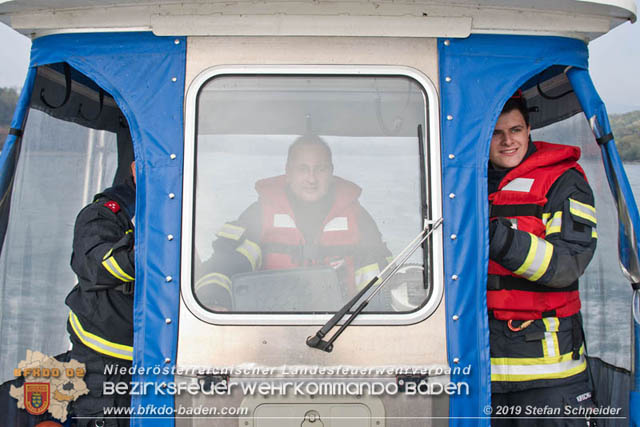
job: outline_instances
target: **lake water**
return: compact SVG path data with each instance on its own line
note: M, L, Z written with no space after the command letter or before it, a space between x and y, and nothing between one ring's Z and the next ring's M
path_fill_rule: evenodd
M640 163L625 163L625 169L636 200L636 201L640 200Z

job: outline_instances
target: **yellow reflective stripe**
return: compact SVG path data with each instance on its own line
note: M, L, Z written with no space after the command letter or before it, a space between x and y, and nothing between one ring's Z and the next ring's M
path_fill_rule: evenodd
M544 225L546 225L548 220L551 216L551 213L543 213L542 216L542 221Z
M235 250L247 258L251 265L253 271L260 268L262 260L261 255L261 249L259 245L247 239L245 239L241 245Z
M355 281L357 289L361 289L380 272L379 266L376 262L365 266L355 271Z
M129 229L125 231L125 235L128 234L132 233L134 231L131 229Z
M598 237L598 236L597 232L595 228L592 229L592 233L591 237L597 239Z
M586 369L586 359L583 353L585 348L581 347L580 352L580 358L574 361L571 353L553 357L527 358L491 358L491 381L527 381L543 379L549 379L566 378L578 374Z
M546 331L543 338L542 343L544 357L552 357L556 356L560 354L559 344L557 336L558 326L559 328L559 322L558 318L551 317L549 318L544 318L542 319L545 325Z
M553 245L541 239L530 233L528 233L531 239L531 242L529 250L524 262L514 273L527 279L533 281L538 280L547 271L553 252Z
M113 249L109 249L105 255L103 256L103 260L105 260L109 257L111 256Z
M126 273L118 264L113 256L111 256L102 262L102 264L109 273L118 279L124 282L133 282L135 279Z
M586 367L586 358L582 358L577 361L570 360L565 365L571 365L571 368L566 369L559 372L552 372L532 374L497 373L494 373L492 368L491 381L506 381L510 382L527 381L546 379L558 379L571 377L585 371Z
M562 219L562 211L558 211L553 214L553 216L550 222L546 223L546 235L549 235L554 233L558 233L561 231Z
M196 292L203 287L213 284L220 286L225 289L226 289L229 294L231 294L231 281L228 276L223 274L213 272L215 273L210 273L204 276L197 281L195 285L195 290Z
M132 361L133 359L133 347L111 342L89 332L85 331L76 315L70 310L69 317L69 321L75 334L84 345L100 353L116 358Z
M571 353L564 354L560 356L550 357L516 358L517 357L491 358L491 381L527 381L544 379L565 378L575 375L585 370L587 366L587 361L584 355L584 347L580 347L580 358L574 361Z
M594 207L589 205L570 198L569 200L570 204L570 213L577 216L585 219L591 221L594 225L597 224L596 216L596 212Z
M545 330L548 332L558 332L559 328L559 319L556 317L547 317L542 319L543 322L545 326Z
M540 239L544 245L544 252L542 260L540 266L532 276L527 279L535 282L537 280L545 274L549 266L553 252L553 245L549 243L542 239Z
M243 227L238 226L227 223L225 223L221 229L217 234L218 236L223 237L234 240L239 240L245 231Z
M524 262L513 274L520 275L526 271L530 267L534 260L537 249L538 243L536 237L529 233L528 233L531 241L528 254Z

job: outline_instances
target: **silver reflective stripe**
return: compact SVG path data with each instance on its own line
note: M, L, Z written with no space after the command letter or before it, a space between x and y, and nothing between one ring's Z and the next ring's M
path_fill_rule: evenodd
M545 355L546 356L552 357L557 356L557 355L554 343L554 334L549 332L545 332L544 335L544 345L546 350Z
M573 360L571 352L567 354L557 358L561 360L556 363L524 364L517 364L517 359L513 358L509 359L510 363L504 363L494 362L493 357L491 363L491 371L492 381L524 381L547 378L564 378L582 372L586 367L586 359L581 352L579 360Z
M253 271L260 269L262 260L261 255L261 248L255 243L247 239L245 239L240 246L238 246L235 250L247 258L251 265Z
M562 220L562 211L558 211L556 212L555 212L552 218L546 224L546 235L557 233L561 232Z
M558 332L559 328L559 319L556 317L545 317L547 318L543 318L543 323L545 324L545 328L547 332Z
M570 204L570 213L574 215L589 221L595 225L597 224L596 213L595 208L589 205L570 198L569 200Z
M102 261L103 267L113 276L120 280L124 282L133 282L135 279L126 273L119 265L113 256L111 256Z
M242 227L227 223L225 223L217 234L218 236L233 240L239 240L242 236L245 231L246 230Z
M553 252L553 245L546 241L530 233L528 233L531 239L531 242L528 254L524 262L514 273L527 279L533 281L537 280L544 275L549 265Z
M542 319L545 326L545 330L544 337L542 343L543 349L543 353L545 357L554 357L559 355L560 351L558 339L557 334L559 327L560 322L558 318L554 317L548 317Z
M133 361L133 347L111 342L89 332L85 331L76 315L72 312L69 313L69 321L76 335L84 345L92 349L97 352L116 358Z
M206 275L199 279L196 283L194 289L196 293L202 288L213 284L221 287L227 290L228 293L231 294L231 281L228 276L223 274L214 272Z

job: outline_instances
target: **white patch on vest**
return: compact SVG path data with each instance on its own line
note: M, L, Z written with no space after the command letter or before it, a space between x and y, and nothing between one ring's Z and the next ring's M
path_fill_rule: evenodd
M348 221L347 217L336 217L326 224L323 231L327 232L328 231L343 231L348 230Z
M274 217L273 226L276 228L296 228L295 222L291 216L287 214L275 214Z
M529 178L516 178L500 190L505 192L505 190L509 191L524 192L530 192L535 179Z

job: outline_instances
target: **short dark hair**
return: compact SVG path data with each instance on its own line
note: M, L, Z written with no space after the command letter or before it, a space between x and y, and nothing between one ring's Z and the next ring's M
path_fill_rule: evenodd
M287 167L288 167L292 157L294 150L302 146L319 146L326 150L329 158L330 163L332 164L332 152L329 146L326 141L320 137L316 135L311 134L307 134L299 137L290 145L288 149L287 162Z
M508 113L514 110L518 110L522 115L527 126L530 124L529 119L529 110L527 106L526 101L522 94L523 93L519 90L510 98L506 102L501 112L501 115Z

